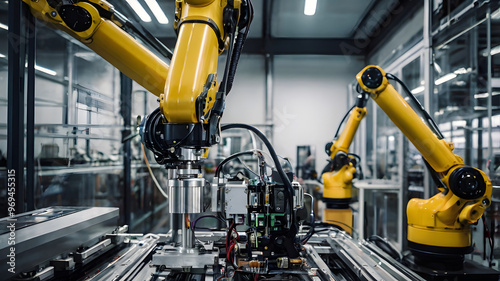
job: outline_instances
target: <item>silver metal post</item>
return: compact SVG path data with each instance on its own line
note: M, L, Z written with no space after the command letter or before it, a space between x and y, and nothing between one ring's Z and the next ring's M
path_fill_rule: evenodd
M274 101L273 94L273 57L268 53L265 58L265 71L266 77L265 81L266 85L265 98L266 105L265 103L266 132L266 136L272 143L273 137L273 99Z
M492 66L491 43L491 9L489 6L487 9L487 51L488 55L487 60L487 75L488 81L487 86L488 96L487 100L488 122L488 161L493 161L493 153L492 130ZM489 178L493 178L493 171L491 164L488 172Z

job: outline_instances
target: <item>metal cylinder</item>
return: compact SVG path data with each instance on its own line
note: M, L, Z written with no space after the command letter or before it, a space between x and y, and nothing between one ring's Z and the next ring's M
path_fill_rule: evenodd
M190 178L186 179L172 179L168 181L169 207L169 213L186 214L201 213L203 210L203 188L205 184L205 180L202 178Z

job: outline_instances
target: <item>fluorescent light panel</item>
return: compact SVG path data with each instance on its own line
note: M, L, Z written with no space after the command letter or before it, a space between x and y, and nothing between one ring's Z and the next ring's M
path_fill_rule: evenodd
M314 15L316 11L317 1L318 0L305 0L304 14L310 16Z
M145 1L149 8L160 24L168 24L168 19L159 5L156 0L145 0Z
M453 73L449 73L441 77L435 81L435 85L439 85L456 78L457 76L457 74Z
M8 30L8 26L2 23L0 23L0 27L1 29Z
M492 56L500 53L500 45L497 46L493 47L492 47L490 51L491 55ZM482 56L487 57L488 55L487 49L485 49L481 52Z
M490 52L492 56L500 53L500 45L497 46L491 49L491 52Z
M35 64L35 69L41 72L43 72L50 75L54 76L57 75L57 72L53 70L43 67L36 65Z
M500 8L498 9L491 14L491 18L494 19L500 19Z
M480 94L475 94L474 97L476 99L485 98L489 97L489 93L478 93ZM500 95L500 92L492 92L492 96Z
M422 92L426 89L425 88L424 86L419 86L412 90L411 91L412 94L417 94Z
M141 19L142 21L147 22L151 22L151 18L144 8L142 6L137 0L127 0L127 2L132 8L135 12Z
M458 69L453 72L453 73L458 75L461 74L466 74L471 71L469 70L471 69L466 69L463 67L462 67Z
M57 72L53 70L43 67L40 66L35 64L35 69L41 72L43 72L52 76L56 76L57 74ZM27 65L29 64L25 63L25 67L29 66Z

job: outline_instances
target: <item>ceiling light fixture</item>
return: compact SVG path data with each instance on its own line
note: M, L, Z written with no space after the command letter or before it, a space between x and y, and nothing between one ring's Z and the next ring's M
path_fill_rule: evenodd
M57 74L57 72L53 70L43 67L40 66L35 64L35 69L41 72L43 72L52 76L56 76ZM28 67L28 63L25 63L25 67Z
M474 97L475 99L486 98L489 96L489 93L478 93L480 94L475 94Z
M453 72L454 73L458 75L465 74L469 73L471 70L471 68L465 69L467 68L462 67L458 69Z
M478 93L480 94L475 94L474 97L476 99L485 98L489 97L489 93ZM492 92L492 96L500 95L500 92Z
M426 89L425 88L424 86L419 86L417 87L412 90L411 91L412 94L417 94L422 92Z
M0 58L5 58L6 56L0 53Z
M305 0L304 14L310 16L314 15L316 11L317 1L318 0Z
M127 2L132 8L135 12L141 19L142 21L147 22L151 22L151 18L144 8L142 6L137 0L127 0Z
M500 45L497 46L491 49L491 52L490 52L492 56L500 53Z
M439 66L437 62L434 62L434 66L435 70L439 73L437 74L441 74L442 70L440 66Z
M498 9L492 13L491 14L491 18L494 19L500 19L500 8Z
M169 22L169 20L168 19L159 5L156 0L145 0L145 1L149 8L160 24L168 24Z
M53 70L46 68L36 65L35 64L35 69L41 72L43 72L52 76L56 76L57 74L57 72Z
M491 48L490 52L491 56L495 55L500 53L500 45L499 45L497 46L496 46L492 48ZM487 57L488 55L487 49L484 49L481 53L481 54L483 57Z
M457 74L453 73L449 73L441 77L436 80L435 81L435 85L439 85L451 80L455 79L457 76Z
M0 23L0 27L1 29L8 30L8 26L2 23Z

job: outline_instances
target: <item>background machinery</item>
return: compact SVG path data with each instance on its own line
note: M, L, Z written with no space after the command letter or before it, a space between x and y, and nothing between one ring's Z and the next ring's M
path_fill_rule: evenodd
M353 218L352 211L349 206L352 194L352 181L356 174L356 164L360 161L359 156L349 153L349 148L360 123L366 114L366 104L369 96L366 92L361 92L357 98L356 104L351 108L344 118L349 116L346 124L340 136L338 134L343 123L342 121L334 137L334 141L327 144L325 150L327 154L331 157L331 161L325 168L322 174L323 184L324 184L323 199L326 205L323 216L323 221L329 223L337 224L347 232L352 234L353 224Z

